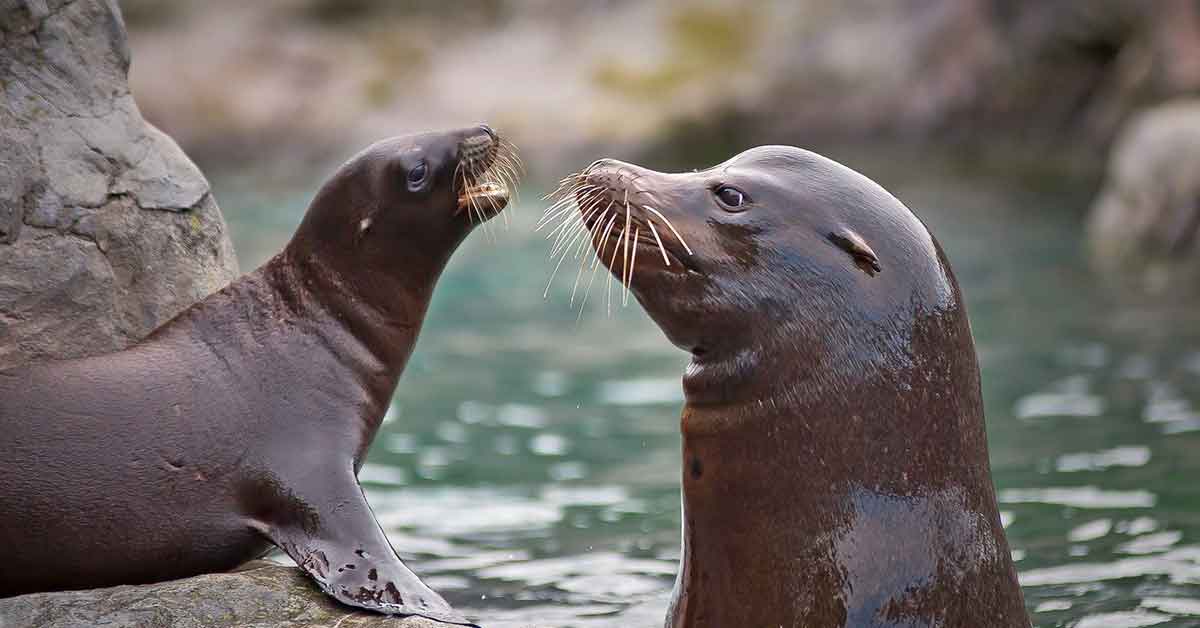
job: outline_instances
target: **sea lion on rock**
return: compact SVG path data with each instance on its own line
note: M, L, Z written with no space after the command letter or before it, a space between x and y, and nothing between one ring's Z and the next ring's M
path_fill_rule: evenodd
M796 147L768 146L745 151L715 168L671 175L612 160L601 160L567 181L564 192L580 208L564 217L613 274L627 285L670 341L693 356L683 377L683 553L667 625L677 627L779 626L816 628L850 626L1029 627L1029 622L1002 525L989 471L978 365L961 294L943 251L915 215L881 186L841 164Z
M127 350L106 355L27 366L0 373L0 473L4 506L0 511L0 595L152 582L228 570L278 545L329 594L347 604L390 614L417 615L455 624L470 624L401 563L374 517L356 477L416 341L435 283L452 253L476 225L499 213L507 203L510 150L490 128L484 127L393 138L372 145L340 167L320 189L288 246L263 266L188 309Z

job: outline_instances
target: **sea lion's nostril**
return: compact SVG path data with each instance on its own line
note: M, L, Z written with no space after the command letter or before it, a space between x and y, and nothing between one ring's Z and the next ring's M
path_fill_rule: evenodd
M488 125L484 123L480 123L478 128L485 133L494 141L498 138L494 130Z

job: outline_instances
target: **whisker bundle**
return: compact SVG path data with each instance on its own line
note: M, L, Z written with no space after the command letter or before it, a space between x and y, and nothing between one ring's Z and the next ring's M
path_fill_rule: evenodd
M484 230L493 241L494 237L487 225L488 213L494 210L497 197L504 197L507 204L519 202L518 184L525 171L514 143L504 138L499 138L478 155L469 155L461 160L456 169L454 177L461 191L459 201L460 210L465 211L472 222L484 225ZM506 226L508 222L507 213L501 212Z
M671 258L655 223L660 221L690 256L693 252L678 230L661 211L642 202L630 201L631 196L645 195L648 191L628 188L644 175L621 168L616 171L618 190L589 178L601 162L594 162L581 172L569 175L560 180L554 190L542 197L548 204L534 229L536 233L545 231L545 238L552 243L547 258L553 266L542 297L547 298L555 278L569 256L580 261L570 294L570 307L574 309L585 270L590 272L579 307L581 316L586 306L600 266L605 265L610 271L606 287L606 310L611 316L612 302L612 282L617 271L623 288L621 306L627 306L638 259L637 253L639 245L657 247L666 267L672 266ZM595 254L590 263L583 253L589 245ZM638 208L645 210L649 215L636 212ZM616 263L619 255L621 260L619 272ZM649 231L650 236L642 236L643 231Z

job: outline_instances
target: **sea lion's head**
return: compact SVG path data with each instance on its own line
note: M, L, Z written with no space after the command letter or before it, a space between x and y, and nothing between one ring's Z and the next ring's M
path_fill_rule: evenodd
M750 149L717 166L692 173L669 174L604 159L567 181L566 191L580 207L570 214L605 266L628 287L672 342L693 354L682 381L687 403L680 421L683 461L683 558L666 625L968 625L981 616L989 626L1028 626L988 471L982 402L974 347L958 288L939 246L916 216L881 186L836 162L795 147L771 146Z
M573 179L569 187L592 234L592 247L612 273L626 284L672 342L694 355L684 384L691 400L702 393L725 396L714 388L728 388L762 368L808 368L811 373L775 373L774 378L830 377L871 364L895 368L911 358L910 345L919 319L955 307L960 296L939 248L924 226L902 203L870 179L838 163L811 152L789 146L767 146L750 149L717 166L689 173L664 173L613 160L599 160Z
M513 147L487 125L481 125L458 130L393 137L372 144L342 165L317 193L289 247L293 257L317 258L320 264L348 278L396 275L434 277L465 236L475 227L498 215L507 204L519 170Z

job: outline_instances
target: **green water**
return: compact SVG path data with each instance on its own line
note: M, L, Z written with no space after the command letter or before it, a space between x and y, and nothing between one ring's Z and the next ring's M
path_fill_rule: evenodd
M509 211L511 225L476 233L454 257L441 282L414 357L404 375L391 413L362 474L371 502L398 550L430 584L490 626L660 626L679 556L678 420L685 355L672 347L634 302L606 313L602 275L582 316L567 306L574 268L564 271L544 301L548 247L529 231L541 208L527 200ZM1200 301L1152 299L1122 290L1116 280L1090 271L1083 262L1080 226L1088 192L941 171L893 172L846 160L884 183L920 215L946 247L967 298L983 371L992 464L1009 536L1035 625L1088 627L1200 626L1200 367ZM232 192L220 197L246 270L281 246L303 211L306 197L269 197ZM218 192L243 188L217 180Z

